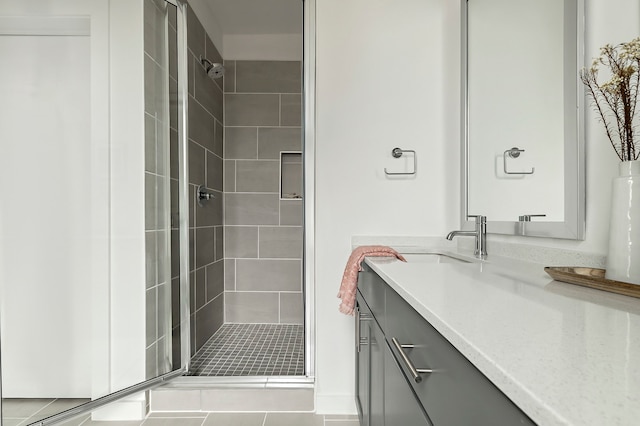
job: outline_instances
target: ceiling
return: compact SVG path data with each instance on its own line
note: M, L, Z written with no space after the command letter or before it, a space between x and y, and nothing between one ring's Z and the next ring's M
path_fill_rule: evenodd
M302 0L204 0L213 13L224 35L259 34L302 34L302 24L303 4Z

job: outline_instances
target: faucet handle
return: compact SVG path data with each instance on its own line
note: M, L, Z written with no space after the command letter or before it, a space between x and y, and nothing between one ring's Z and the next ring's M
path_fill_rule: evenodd
M486 223L486 216L482 215L467 215L468 218L475 218L475 221L477 224Z
M532 217L546 217L546 214L531 214L527 215L523 215L519 216L519 222L530 222Z

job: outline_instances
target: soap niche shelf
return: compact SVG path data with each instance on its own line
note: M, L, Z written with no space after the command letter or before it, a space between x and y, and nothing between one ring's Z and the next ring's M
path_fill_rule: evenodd
M280 151L280 200L302 200L303 196L303 181L302 152L298 151Z

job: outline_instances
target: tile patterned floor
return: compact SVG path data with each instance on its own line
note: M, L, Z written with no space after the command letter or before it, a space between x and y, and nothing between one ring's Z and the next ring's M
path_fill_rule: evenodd
M89 414L81 416L64 423L63 426L359 426L357 416L339 415L317 415L313 413L217 413L195 412L178 412L174 413L150 413L145 420L137 421L122 421L106 422L92 421ZM78 404L80 400L26 399L3 399L3 405L4 411L3 426L26 426L54 413Z
M279 376L304 375L304 330L302 325L274 324L224 324L194 356L192 360L190 375L197 376Z

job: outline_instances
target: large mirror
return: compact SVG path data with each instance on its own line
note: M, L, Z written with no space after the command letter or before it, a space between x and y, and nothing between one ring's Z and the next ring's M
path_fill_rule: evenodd
M522 0L464 0L463 5L462 41L463 45L463 186L462 219L465 228L473 227L468 215L486 215L488 222L487 230L491 233L572 239L584 239L584 178L583 115L584 93L578 72L583 65L583 0L541 0L534 2Z

